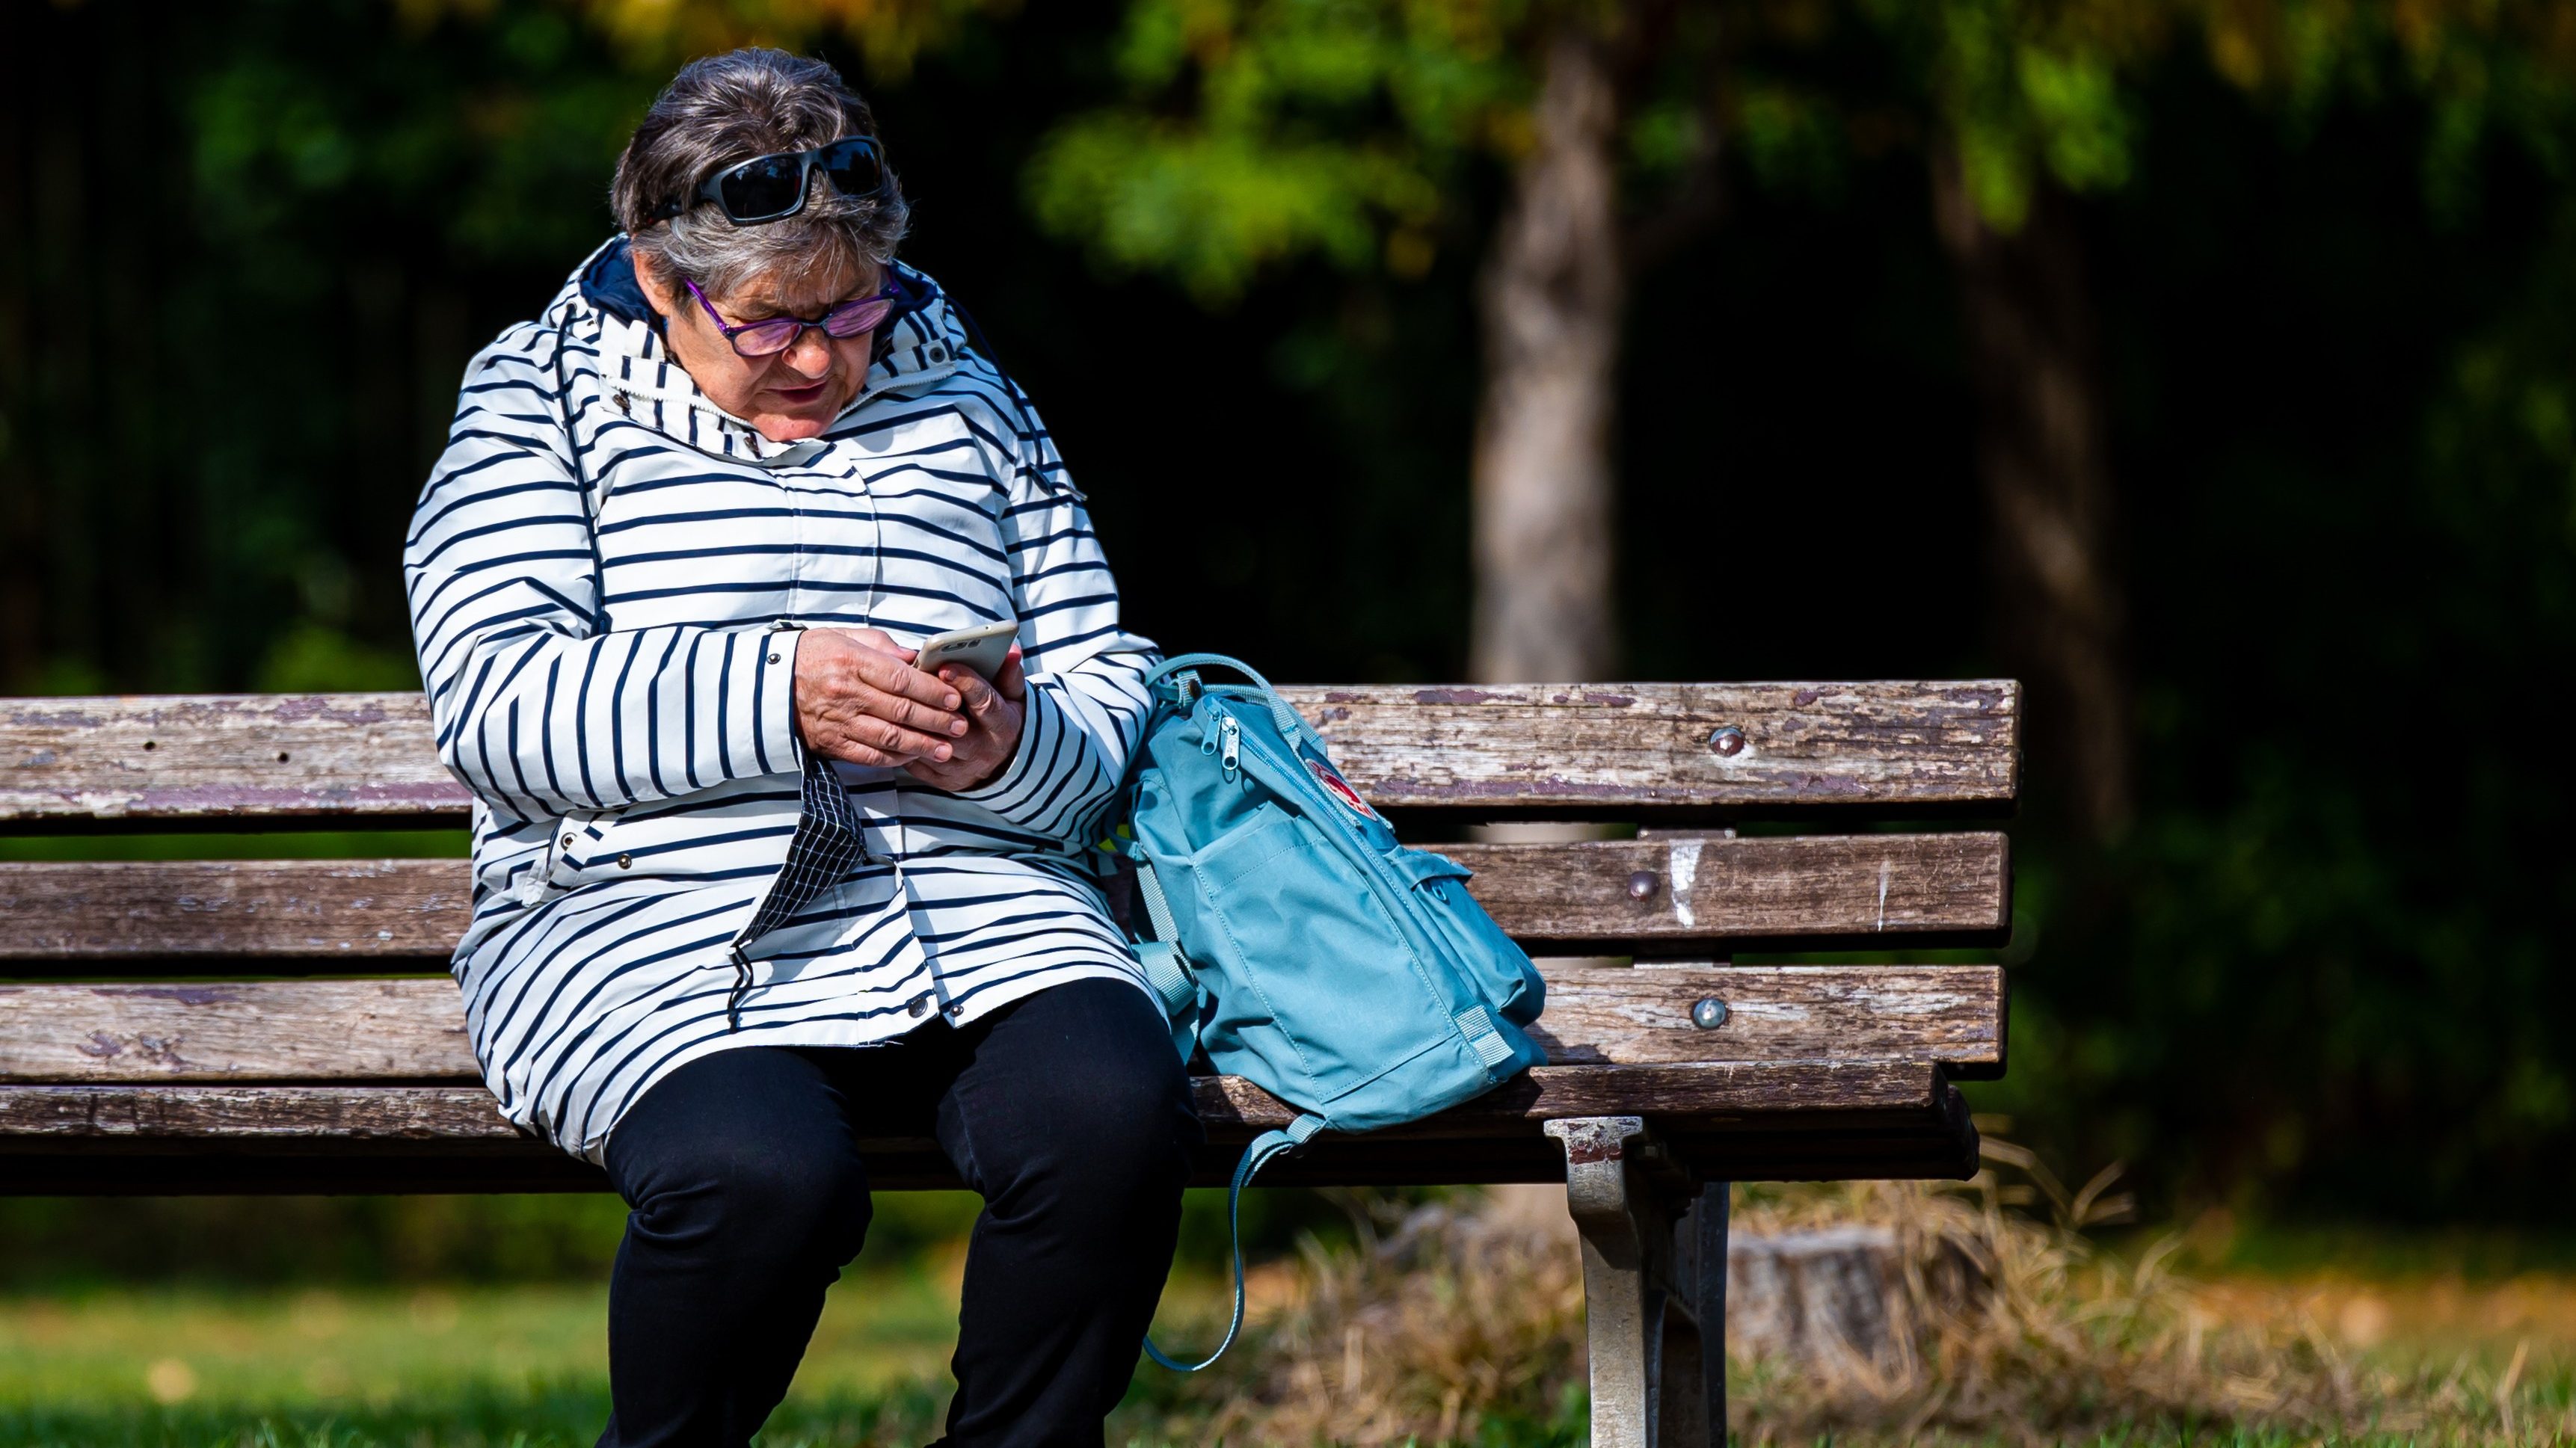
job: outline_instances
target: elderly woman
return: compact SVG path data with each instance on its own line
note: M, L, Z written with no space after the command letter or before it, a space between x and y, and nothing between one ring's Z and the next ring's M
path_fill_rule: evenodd
M1100 1443L1166 1275L1196 1120L1172 1041L1087 863L1145 716L1153 645L1122 628L1114 580L1044 426L935 283L893 260L908 211L863 102L823 63L744 50L687 66L650 108L618 165L611 198L622 233L583 264L538 320L506 331L469 366L448 445L421 497L405 555L412 620L443 759L476 795L474 919L454 958L474 1050L507 1118L600 1166L632 1209L611 1284L611 1445L745 1443L782 1398L832 1282L866 1231L868 1140L928 1132L984 1203L968 1254L947 1441L959 1445ZM1019 645L992 677L912 662L935 632L1015 620Z

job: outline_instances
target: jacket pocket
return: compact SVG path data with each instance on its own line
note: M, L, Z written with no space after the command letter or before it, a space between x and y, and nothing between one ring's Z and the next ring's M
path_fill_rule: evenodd
M547 886L554 892L567 891L618 873L618 847L612 837L621 816L615 811L573 812L557 822L556 833L549 845L550 868L547 873Z
M1388 855L1389 863L1412 884L1415 910L1445 939L1473 985L1503 1019L1525 1026L1538 1018L1544 1005L1544 981L1527 955L1465 888L1474 871L1434 852L1399 847Z
M1266 801L1250 817L1189 858L1200 928L1190 934L1192 953L1219 973L1217 1014L1208 1034L1221 1040L1230 1034L1276 1069L1300 1069L1307 1078L1306 1101L1319 1106L1365 1084L1446 1032L1445 1013L1408 941L1369 886L1348 879L1347 865L1315 825Z

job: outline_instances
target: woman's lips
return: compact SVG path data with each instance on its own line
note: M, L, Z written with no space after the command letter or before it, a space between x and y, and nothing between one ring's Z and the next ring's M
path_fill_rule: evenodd
M784 387L771 389L772 394L792 406L801 406L817 401L824 395L828 383L827 379L802 387Z

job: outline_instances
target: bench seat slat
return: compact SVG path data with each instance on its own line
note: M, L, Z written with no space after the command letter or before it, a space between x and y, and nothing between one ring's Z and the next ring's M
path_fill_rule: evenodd
M1310 686L1282 690L1329 739L1350 780L1382 809L1450 809L1479 815L1611 818L1679 811L2009 805L2019 784L2019 689L2011 681L1462 687ZM346 694L0 699L0 823L68 829L105 825L261 828L354 821L462 823L470 801L435 760L426 706L418 694ZM1720 729L1736 730L1743 743L1730 754L1710 746Z
M477 1079L457 990L445 977L395 979L0 986L0 1082L420 1081ZM1550 1000L1535 1035L1553 1062L1567 1065L1931 1061L1967 1078L1999 1074L2004 1063L2004 979L1993 966L1613 966L1549 960ZM1691 1020L1693 1003L1711 996L1726 1003L1730 1016L1718 1029L1700 1029Z
M0 1161L0 1196L415 1194L605 1191L608 1184L600 1171L559 1153L531 1148L474 1157L440 1157L357 1150L333 1153L169 1156L125 1152L37 1156ZM1723 1138L1692 1144L1689 1167L1703 1179L1727 1181L1826 1181L1860 1179L1961 1179L1974 1172L1975 1141L1928 1128L1866 1136ZM1399 1186L1563 1181L1563 1154L1554 1140L1524 1137L1504 1142L1386 1142L1327 1140L1265 1169L1259 1186ZM868 1159L869 1183L876 1190L962 1189L963 1183L944 1159L929 1150L879 1153ZM1239 1145L1196 1152L1190 1184L1208 1189L1226 1185Z
M79 1192L599 1190L599 1174L508 1127L479 1088L456 1087L0 1086L0 1194ZM1557 1116L1645 1113L1694 1172L1723 1179L1833 1179L1854 1176L1963 1177L1975 1168L1976 1134L1957 1091L1934 1064L1882 1063L1878 1065L1545 1067L1439 1117L1364 1137L1328 1138L1281 1165L1275 1182L1432 1183L1562 1179L1562 1158L1539 1124ZM1245 1140L1291 1119L1293 1111L1239 1078L1197 1078L1198 1104L1210 1138L1196 1165L1198 1185L1220 1184ZM958 1185L927 1133L865 1140L873 1184L888 1189Z
M2009 927L2007 841L2000 833L1735 838L1694 836L1566 844L1450 845L1442 850L1478 872L1469 888L1513 935L1535 948L1648 949L1710 941L1855 941L1893 936L1993 940ZM0 959L73 969L120 961L220 959L311 961L445 960L471 915L470 878L464 861L434 860L153 861L0 863Z

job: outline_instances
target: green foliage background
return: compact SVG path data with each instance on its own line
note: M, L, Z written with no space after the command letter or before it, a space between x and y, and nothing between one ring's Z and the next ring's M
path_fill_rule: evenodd
M1997 671L1952 278L1930 231L1925 118L1993 114L1992 211L2041 174L2080 189L2105 340L2145 758L2140 820L2107 848L2071 835L2045 758L2015 836L2020 879L2013 1073L1977 1099L2078 1174L2123 1157L2156 1211L2220 1204L2274 1216L2530 1223L2553 1218L2576 1183L2576 997L2559 942L2576 893L2554 693L2576 656L2576 224L2556 97L2513 47L2422 58L2367 34L2274 54L2159 36L1987 68L1865 6L1863 22L1773 36L1744 56L1719 226L1640 277L1623 384L1621 587L1630 673L1643 678L1928 677ZM0 0L0 47L29 63L0 105L0 681L14 692L411 686L398 543L470 350L537 307L605 230L606 169L660 75L548 0L445 9L357 0L226 0L194 7ZM1291 679L1433 679L1461 670L1476 248L1500 196L1517 74L1427 8L1354 32L1321 6L1227 68L1193 62L1170 6L1070 3L978 20L871 93L919 211L912 256L965 298L1053 423L1096 508L1139 626L1173 647L1224 647ZM541 1207L522 1235L552 1265L453 1259L466 1272L595 1270L592 1207ZM1680 88L1635 118L1633 164L1652 181L1694 145ZM448 1208L384 1205L344 1220L386 1253ZM9 1217L45 1241L49 1207Z

